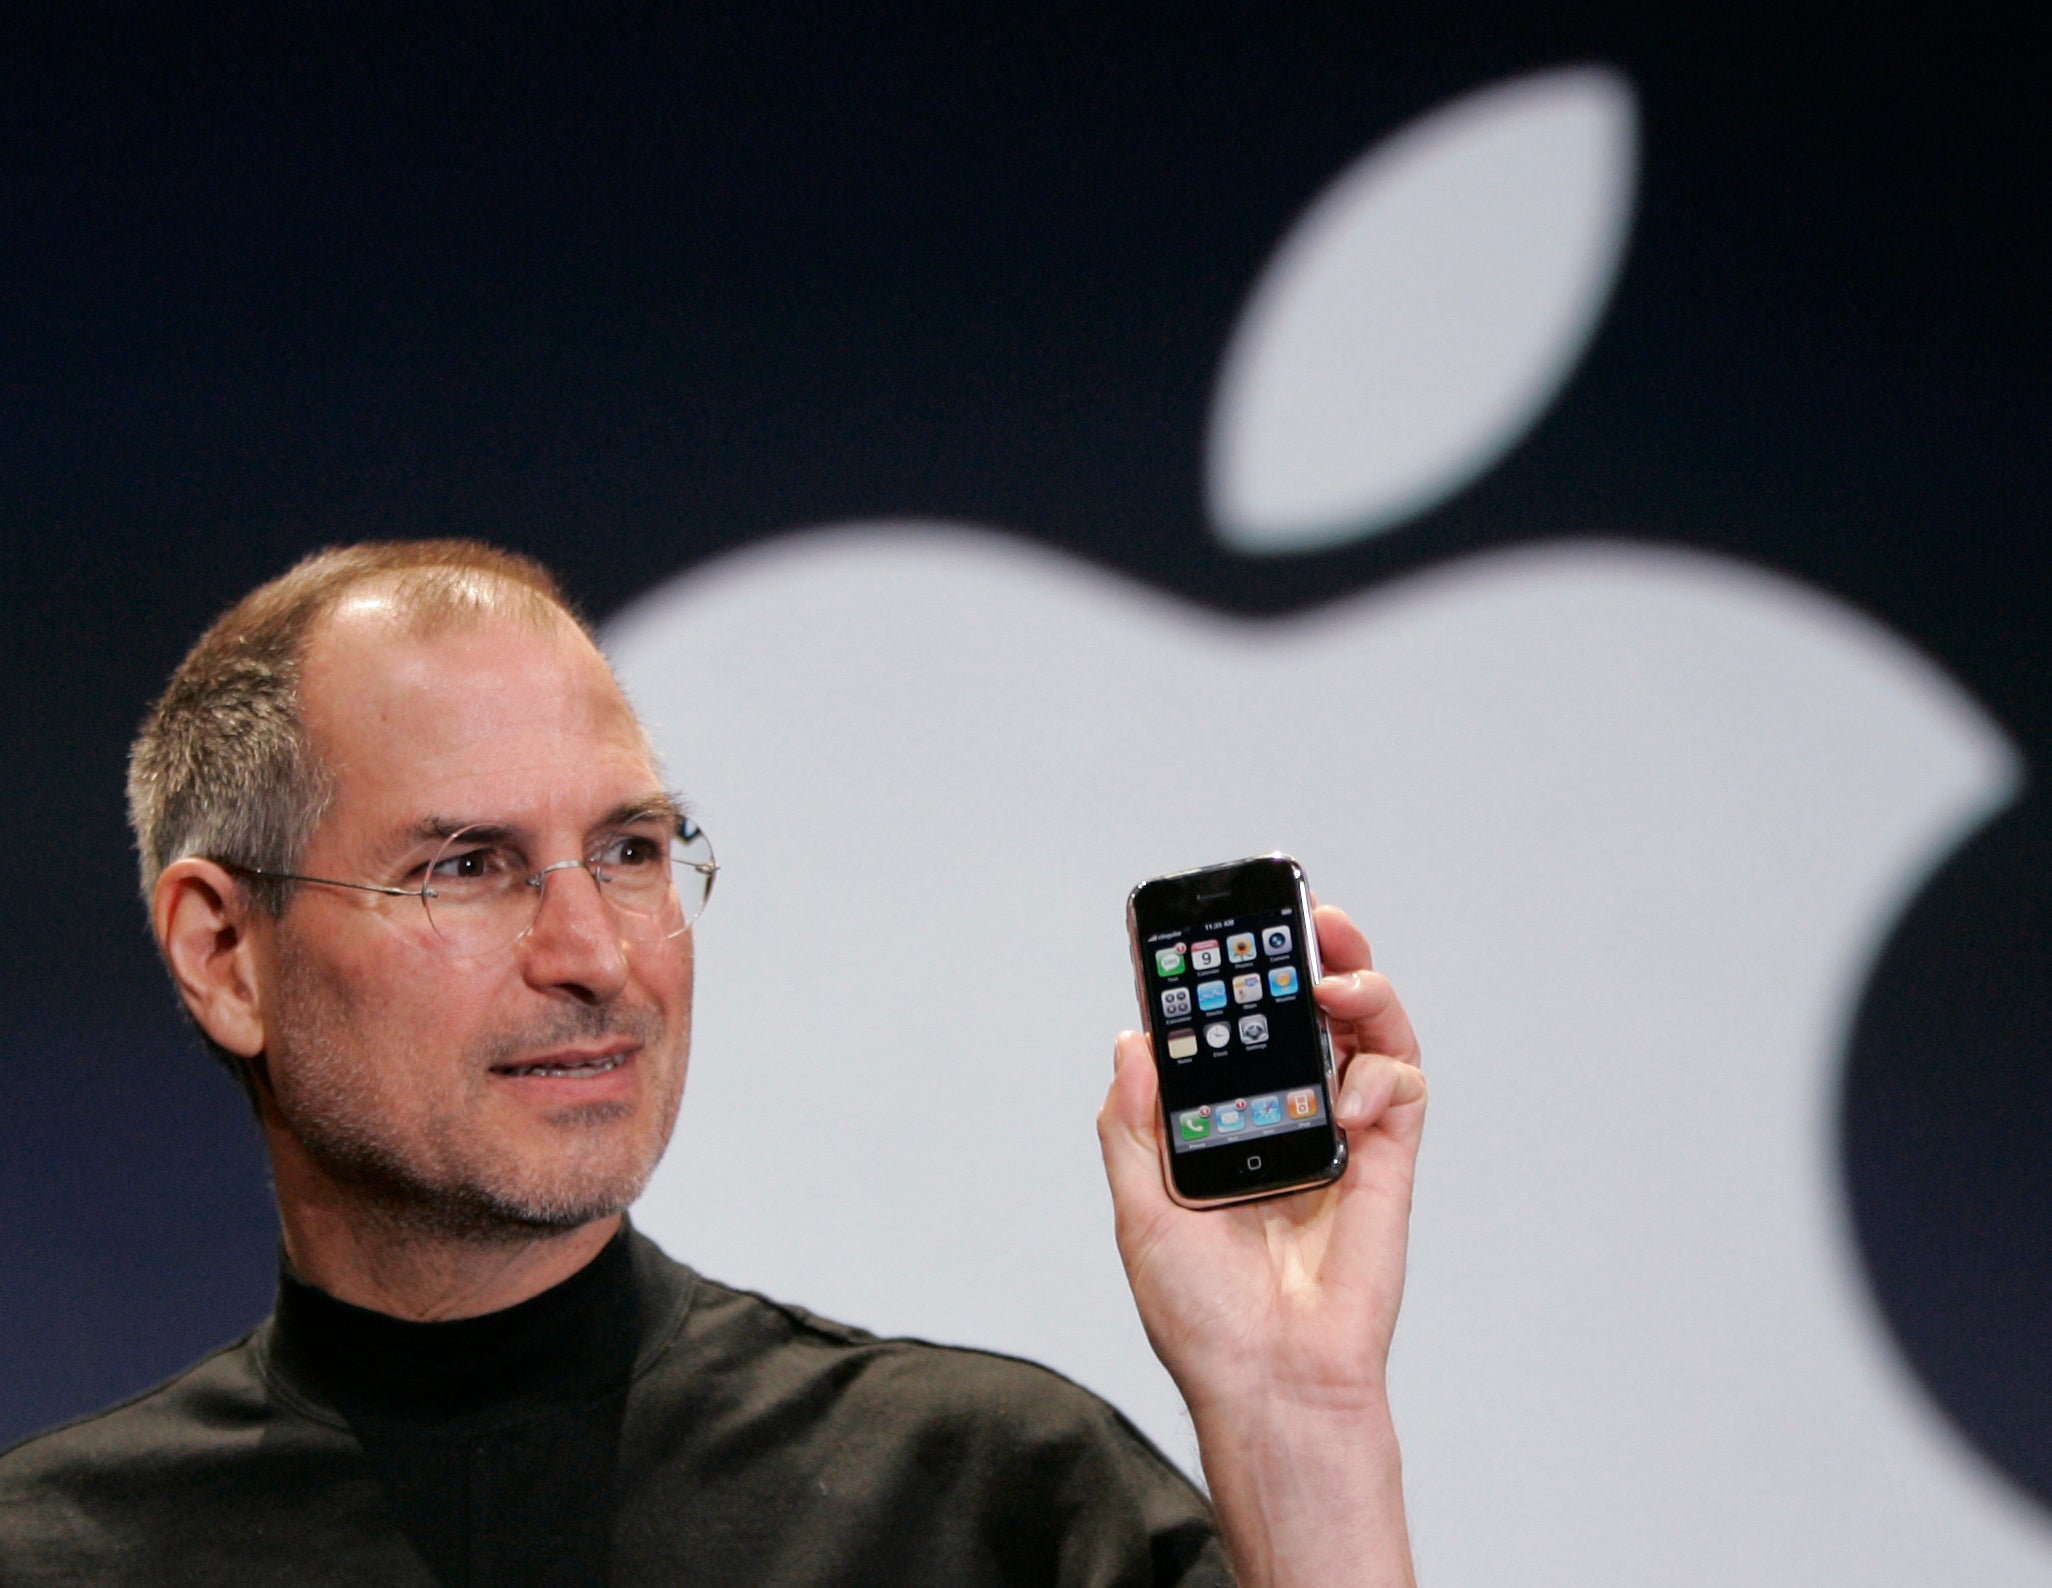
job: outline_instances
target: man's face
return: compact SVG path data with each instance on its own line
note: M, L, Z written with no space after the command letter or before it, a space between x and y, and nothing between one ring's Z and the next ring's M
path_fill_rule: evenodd
M450 954L418 900L303 884L263 946L265 1054L283 1148L405 1215L476 1233L573 1226L621 1209L637 1195L667 1142L685 1079L692 977L691 939L625 928L585 869L551 871L531 930L503 948L469 959ZM315 749L335 778L335 799L297 867L308 875L415 888L444 831L475 822L499 826L533 869L585 856L614 812L662 792L629 708L600 657L567 621L544 630L506 616L419 635L375 594L349 598L314 633L302 677L302 709Z

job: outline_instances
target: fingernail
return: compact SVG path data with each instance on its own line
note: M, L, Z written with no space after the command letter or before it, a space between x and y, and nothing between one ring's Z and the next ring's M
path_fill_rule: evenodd
M1348 1124L1363 1118L1367 1111L1365 1099L1358 1090L1349 1090L1342 1095L1338 1110L1338 1119L1343 1124Z

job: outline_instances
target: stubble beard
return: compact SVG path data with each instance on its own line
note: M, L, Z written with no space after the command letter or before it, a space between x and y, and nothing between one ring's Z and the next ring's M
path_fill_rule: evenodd
M284 949L278 960L278 1030L269 1088L283 1124L307 1156L353 1194L364 1217L394 1232L488 1244L519 1244L621 1213L640 1195L668 1143L682 1094L682 1053L667 1064L662 1095L644 1098L648 1118L637 1127L628 1103L608 1102L565 1106L546 1115L554 1149L541 1162L488 1135L482 1121L459 1110L428 1119L417 1142L406 1140L392 1123L402 1112L386 1071L362 1058L364 1022L353 1015L346 998L299 954ZM491 1066L565 1046L625 1038L638 1044L635 1063L659 1067L687 1039L652 1009L613 1004L564 1004L525 1026L493 1032L463 1056L467 1103L482 1106Z

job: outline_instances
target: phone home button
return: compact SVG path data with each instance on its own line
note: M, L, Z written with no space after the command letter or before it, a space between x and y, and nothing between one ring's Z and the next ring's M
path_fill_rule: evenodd
M1261 1154L1247 1156L1244 1167L1247 1172L1254 1172L1261 1169L1263 1161Z

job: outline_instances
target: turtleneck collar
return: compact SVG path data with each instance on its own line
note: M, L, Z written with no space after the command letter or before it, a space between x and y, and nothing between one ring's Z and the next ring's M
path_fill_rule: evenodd
M594 1403L624 1390L641 1357L653 1354L673 1331L688 1298L689 1279L623 1220L621 1230L585 1267L548 1290L503 1311L446 1322L411 1322L347 1303L301 1281L282 1263L277 1308L258 1344L274 1386L313 1409L330 1408L357 1429L403 1439L463 1438Z

